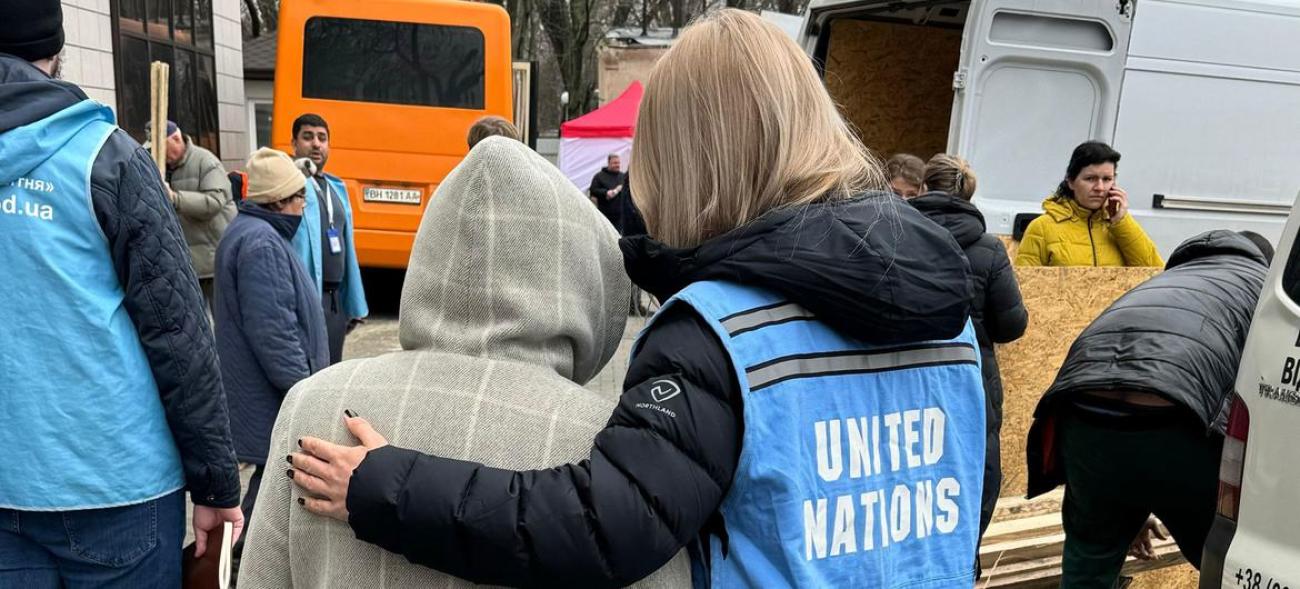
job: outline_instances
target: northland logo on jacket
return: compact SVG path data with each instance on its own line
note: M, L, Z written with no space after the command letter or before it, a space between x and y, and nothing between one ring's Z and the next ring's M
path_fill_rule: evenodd
M685 289L665 305L688 304L711 325L730 356L742 388L745 420L743 448L733 485L720 507L727 533L726 549L718 538L711 538L708 579L696 578L697 585L719 587L969 587L973 581L983 475L985 421L978 348L970 323L956 339L889 346L868 346L834 332L806 310L766 291L719 282L699 282Z

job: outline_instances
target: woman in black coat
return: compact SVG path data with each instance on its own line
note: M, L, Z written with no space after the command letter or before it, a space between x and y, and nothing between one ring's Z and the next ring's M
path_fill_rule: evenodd
M986 400L987 434L984 488L981 505L980 536L987 529L1000 491L1001 479L999 436L1002 422L1003 391L994 345L1014 341L1024 334L1028 319L1014 271L1004 245L998 238L985 232L986 226L982 214L971 202L977 183L976 177L965 160L949 154L936 154L926 165L924 179L927 192L908 201L929 218L950 231L964 251L971 266L972 318L981 350L983 376Z
M292 477L304 509L347 522L357 538L474 583L521 586L620 587L641 579L687 547L698 585L723 587L971 586L985 430L976 338L970 324L967 264L951 234L881 188L884 174L847 127L805 53L778 28L748 12L727 8L687 28L653 69L641 107L631 181L650 236L623 241L624 264L633 280L666 303L637 341L619 404L595 440L589 459L542 470L513 471L385 445L381 434L360 418L345 421L364 446L344 447L306 436L292 459ZM889 427L902 448L864 472L864 450L847 450L870 427L882 441ZM898 505L891 522L863 529L887 505ZM548 403L546 389L538 388L537 403Z

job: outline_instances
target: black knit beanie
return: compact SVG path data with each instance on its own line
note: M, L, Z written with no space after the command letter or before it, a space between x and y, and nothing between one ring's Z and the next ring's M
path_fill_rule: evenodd
M36 61L52 57L60 53L64 45L61 0L1 0L0 5L0 53L7 53L28 61Z

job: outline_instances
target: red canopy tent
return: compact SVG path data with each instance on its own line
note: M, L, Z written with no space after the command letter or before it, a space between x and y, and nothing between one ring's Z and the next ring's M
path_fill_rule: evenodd
M589 187L592 177L605 166L608 155L616 153L622 156L625 166L631 150L640 104L644 91L640 82L633 82L622 94L604 106L561 125L561 141L559 155L559 167L571 181L585 191Z

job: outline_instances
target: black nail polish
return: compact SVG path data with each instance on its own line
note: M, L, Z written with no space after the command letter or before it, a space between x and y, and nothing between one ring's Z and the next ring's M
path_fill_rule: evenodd
M286 455L286 461L290 464L294 463L292 462L293 460L292 455L288 455L287 457Z
M298 505L305 505L305 499L301 497L297 498Z
M358 414L349 409L345 409L344 413L347 417L351 418L355 418L359 415Z
M287 476L292 479L294 476L294 471L290 469L286 471Z
M303 443L301 438L300 437L297 441L297 445L301 448L303 447Z

